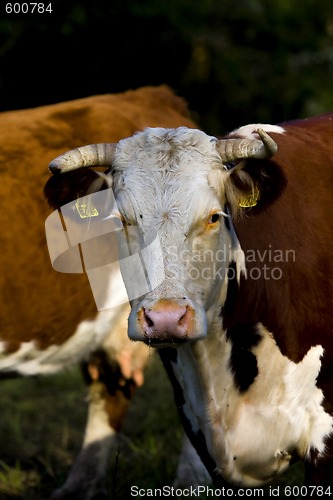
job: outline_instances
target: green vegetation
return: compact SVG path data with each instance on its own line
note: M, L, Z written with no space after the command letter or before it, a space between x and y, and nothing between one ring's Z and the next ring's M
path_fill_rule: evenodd
M1 381L0 445L2 461L0 465L0 499L48 500L52 491L63 483L73 460L80 447L85 423L85 397L86 393L79 370L72 370L53 377L23 378ZM145 385L138 390L127 417L121 438L119 449L111 458L107 481L107 488L110 493L110 500L128 500L131 485L141 488L160 488L166 485L172 485L183 435L174 403L171 388L157 356L148 369ZM275 483L281 485L300 485L302 481L302 467L299 463Z

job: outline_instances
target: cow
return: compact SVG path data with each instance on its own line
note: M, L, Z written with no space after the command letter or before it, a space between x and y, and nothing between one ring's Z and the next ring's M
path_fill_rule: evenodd
M129 311L127 301L108 311L97 311L86 274L71 275L53 270L49 258L45 238L45 219L51 213L43 195L43 188L49 175L45 166L55 155L89 141L102 142L112 140L117 141L149 126L194 126L184 101L165 86L143 88L118 94L99 95L25 110L0 113L1 146L0 150L1 178L0 192L1 252L0 374L16 373L25 376L55 373L77 363L84 362L83 370L89 386L89 410L85 436L81 451L64 487L54 497L91 498L97 493L107 465L107 456L116 443L115 438L121 426L135 388L143 383L143 372L148 362L149 350L146 346L131 342L127 339L126 324Z
M158 240L161 250L148 262L152 272L158 278L152 290L132 300L128 324L128 338L157 348L172 384L178 409L186 431L216 484L253 487L265 484L287 469L297 459L303 459L305 466L304 484L309 486L308 497L327 495L332 482L333 456L333 312L332 308L333 290L333 203L330 185L333 178L333 112L307 119L291 121L277 125L256 123L243 126L221 138L213 137L199 130L182 127L173 129L150 128L114 144L84 146L64 154L52 161L49 167L52 175L44 191L54 208L76 197L78 192L89 201L92 192L112 191L116 204L111 210L131 246L138 231L145 242ZM107 168L103 174L88 168L102 165ZM110 217L110 206L105 204L104 218Z

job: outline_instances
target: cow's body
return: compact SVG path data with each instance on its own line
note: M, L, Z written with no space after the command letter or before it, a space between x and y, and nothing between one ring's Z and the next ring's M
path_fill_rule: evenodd
M111 318L105 316L115 315L115 311L96 315L96 306L92 296L86 292L90 290L86 274L69 275L56 273L52 270L45 242L45 219L49 212L43 197L43 187L47 178L45 167L49 159L71 146L87 141L118 140L152 123L181 124L191 125L182 102L166 89L147 89L116 95L99 96L35 109L3 113L1 117L1 198L3 207L0 211L1 233L1 303L6 305L1 311L0 350L1 356L0 369L13 370L23 374L54 372L82 358L82 354L91 352L102 340L108 332ZM61 346L62 353L56 351L55 346ZM93 324L81 322L85 320L93 320Z
M332 326L333 270L329 257L333 249L333 202L329 186L333 179L332 146L328 140L333 130L333 116L329 115L321 118L286 124L279 134L270 134L278 144L278 152L271 161L282 167L288 184L282 196L264 210L254 215L249 210L246 215L235 219L235 228L242 253L238 266L243 267L243 252L245 256L247 278L241 276L239 285L235 279L229 281L226 301L221 301L224 333L209 331L206 340L177 349L177 362L170 362L172 355L161 354L176 376L186 400L185 416L189 405L192 422L200 422L198 428L203 430L214 468L230 482L242 485L259 485L287 468L293 458L300 457L305 459L308 471L306 484L328 484L333 481L327 471L331 466L333 392L331 374L333 347ZM204 399L206 410L202 416L197 411ZM193 387L203 385L201 394L193 391ZM237 133L243 135L248 131L240 129ZM201 382L194 383L200 372ZM258 127L252 126L250 133ZM307 154L307 145L311 145Z
M330 485L333 462L333 395L332 382L333 352L332 319L333 280L331 259L333 248L333 202L330 188L333 175L333 114L281 125L250 125L233 132L221 143L199 131L151 129L119 143L110 158L112 186L125 231L131 226L137 225L149 241L157 234L163 251L164 278L154 290L133 301L129 322L129 337L161 348L160 353L173 385L178 406L188 433L215 480L226 480L236 485L253 486L263 484L285 470L294 458L302 458L306 464L306 485ZM81 167L60 159L51 164L52 172ZM277 152L267 141L266 133L259 131L262 142L258 140L257 129L265 129L278 146ZM237 151L230 139L248 137L252 143L241 142ZM78 174L73 182L80 184Z
M147 88L116 95L97 96L28 110L2 113L0 117L1 144L0 153L0 200L1 245L0 274L1 279L0 348L0 372L27 375L54 373L77 362L86 361L85 371L90 383L90 399L88 423L82 451L64 490L56 496L77 494L81 498L90 498L106 467L108 452L122 423L133 389L142 383L143 374L149 355L147 347L129 342L126 333L128 305L124 304L109 311L98 312L85 274L70 275L57 273L51 267L45 239L45 220L50 212L43 196L43 188L48 175L45 165L60 152L90 141L118 140L148 126L165 126L192 125L185 104L166 87Z

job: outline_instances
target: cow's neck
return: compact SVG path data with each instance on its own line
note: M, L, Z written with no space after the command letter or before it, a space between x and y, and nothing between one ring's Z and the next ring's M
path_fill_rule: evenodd
M324 440L332 430L332 417L325 413L321 404L323 399L322 391L316 387L316 381L321 365L323 350L320 345L312 347L300 363L294 363L280 353L272 335L259 323L253 330L228 332L210 328L206 339L179 347L171 364L178 391L178 404L193 435L204 437L204 452L215 465L214 469L223 475L228 481L254 486L261 484L287 468L293 456L305 457L311 448L324 452Z
M282 353L295 362L301 361L311 347L311 339L307 334L306 314L300 318L296 311L295 290L290 288L290 283L294 282L298 264L298 251L294 249L295 245L283 240L279 220L279 210L271 209L264 213L253 216L246 216L235 222L235 231L244 256L246 272L242 274L240 281L233 280L229 281L226 301L223 307L223 323L224 329L234 328L240 325L252 327L260 322L272 333ZM295 351L295 343L300 347ZM297 308L303 307L297 304Z

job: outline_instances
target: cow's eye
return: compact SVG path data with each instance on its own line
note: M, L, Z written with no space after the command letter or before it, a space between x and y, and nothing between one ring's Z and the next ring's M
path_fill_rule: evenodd
M213 225L217 223L220 219L221 214L219 213L213 213L208 220L208 224L211 225Z

